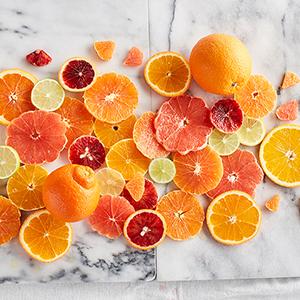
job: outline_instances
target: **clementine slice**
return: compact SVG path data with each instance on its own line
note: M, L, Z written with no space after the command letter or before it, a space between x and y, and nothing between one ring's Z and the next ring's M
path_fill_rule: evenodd
M296 120L298 117L298 101L295 99L293 99L279 106L276 110L276 115L279 120L287 121Z
M268 209L271 212L275 212L279 209L279 205L280 199L279 195L274 195L274 196L270 198L270 199L265 202L265 206L267 210Z
M284 75L283 80L281 84L281 89L285 89L293 86L299 83L300 83L300 78L296 73L289 71L287 71Z
M133 67L141 65L143 61L143 53L140 49L136 47L132 47L129 51L123 63L124 65Z
M104 61L107 61L111 59L116 46L114 41L95 41L94 44L94 48L99 58Z
M135 201L139 201L142 197L145 191L145 179L143 175L144 174L138 173L132 179L128 181L125 187L131 196Z

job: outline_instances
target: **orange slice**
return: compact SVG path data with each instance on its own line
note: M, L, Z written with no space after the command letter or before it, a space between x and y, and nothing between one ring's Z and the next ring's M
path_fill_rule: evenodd
M296 73L289 71L287 71L284 75L283 80L281 84L281 89L285 89L293 86L299 83L300 83L300 78Z
M152 56L148 61L145 67L144 72L145 79L151 88L159 94L163 96L170 97L178 96L182 94L187 91L190 85L191 79L191 75L190 68L187 62L184 57L177 53L173 52L161 52Z
M274 195L274 196L265 202L265 206L267 210L268 209L271 212L275 212L279 209L279 205L280 199L279 195Z
M252 198L246 193L239 191L230 191L220 195L211 202L207 210L206 220L210 232L215 240L226 245L237 245L248 241L256 235L261 225L261 211Z
M139 201L142 197L145 191L145 179L143 175L144 174L138 173L132 179L128 181L125 187L131 196L135 201Z
M94 42L94 48L99 58L104 61L107 61L111 59L113 55L114 49L115 51L115 42L111 41L98 41Z
M132 47L129 51L123 63L124 65L133 67L141 65L143 61L143 54L141 50L136 47Z

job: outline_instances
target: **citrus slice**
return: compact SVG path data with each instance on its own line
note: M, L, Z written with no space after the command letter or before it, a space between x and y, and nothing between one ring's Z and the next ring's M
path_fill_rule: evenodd
M117 123L129 118L132 114L138 103L138 93L136 88L132 81L127 76L115 73L107 73L98 77L92 87L84 92L84 100L86 107L95 118L107 123Z
M21 215L19 209L8 199L0 195L0 224L1 222L0 231L0 245L1 245L9 241L18 235L19 230L20 226L20 217Z
M246 116L253 118L261 118L265 116L272 111L275 107L277 98L277 94L272 85L264 76L260 75L251 75L249 79L246 84L237 91L235 95L235 100L240 104L241 108Z
M293 100L289 100L288 102L281 105L276 109L276 115L279 120L288 121L296 120L298 117L298 101L295 99L291 99Z
M152 56L147 62L144 71L144 76L146 81L152 89L162 96L173 97L181 95L187 91L190 85L191 79L191 75L190 68L187 62L184 57L177 53L173 52L161 52Z
M167 226L167 236L175 240L186 240L193 237L200 232L203 224L204 218L204 211L198 199L191 195L182 191L177 190L168 193L161 198L159 202L157 207L157 211L161 213L165 219Z
M22 70L18 69L11 69L0 72L0 114L1 118L7 122L12 120L17 117L24 112L35 109L31 101L31 92L37 80L34 76Z
M219 195L230 190L239 190L245 192L253 197L256 187L263 181L263 174L262 170L259 165L256 158L253 153L247 150L241 150L239 149L230 155L222 157L223 169L224 169L222 178L218 185L213 189L210 190L207 194L210 198L214 199Z
M221 179L223 174L223 170L222 161L219 155L209 146L207 146L202 150L191 152L186 155L182 155L178 153L175 153L174 158L174 162L176 170L176 174L174 178L174 183L182 190L188 193L197 194L203 194L216 187L219 183Z
M274 182L279 185L286 187L293 187L300 186L300 149L299 145L300 137L300 126L295 124L290 124L277 127L267 134L260 147L259 157L260 159L261 165L266 175Z
M75 57L66 61L62 66L59 72L58 77L60 83L64 89L73 92L82 92L90 88L94 83L96 79L96 72L94 67L91 62L84 58L80 57Z
M176 169L174 164L173 161L167 158L157 158L153 160L152 160L149 166L149 174L152 180L157 183L164 184L171 182L174 178L176 174Z
M140 49L136 47L132 47L129 51L125 59L124 60L123 64L127 66L136 67L134 66L139 66L142 64L143 60L143 53Z
M111 239L115 239L119 237L122 233L124 224L127 218L133 213L134 213L134 209L124 197L116 196L106 195L101 197L98 205L96 209L93 213L88 219L88 221L94 231L97 231L99 234Z
M274 195L274 196L270 198L270 199L265 202L265 205L266 209L270 211L271 212L275 212L279 209L279 205L280 201L279 195Z
M151 112L144 112L141 116L136 122L134 126L133 133L133 139L139 151L145 156L151 159L161 157L165 157L169 155L169 152L165 150L163 146L159 144L156 138L154 124L155 117L155 113Z
M200 150L206 146L208 137L211 133L213 127L210 120L210 111L206 105L205 101L200 98L193 97L186 95L172 98L162 104L159 110L156 118L154 124L156 131L156 136L157 140L167 151L174 152L178 151L182 154L186 154L191 151Z
M284 75L283 80L281 84L281 89L285 89L293 86L299 83L300 83L300 78L296 73L289 71L287 71Z
M133 200L138 201L141 199L145 191L145 180L144 176L140 173L137 173L137 175L127 182L126 187L126 189L129 193Z
M19 238L21 244L24 250L33 258L42 262L51 262L58 259L67 253L71 245L72 239L72 228L70 224L56 219L45 209L33 213L26 218L20 229Z
M101 121L96 119L94 126L94 130L95 134L99 140L103 143L106 148L109 148L119 141L123 139L125 139L132 138L133 132L133 128L136 121L136 115L132 115L127 119L118 123L112 124L104 122Z
M211 202L207 210L206 219L209 230L215 240L226 245L236 245L241 244L250 240L257 234L261 224L261 213L260 209L252 198L246 193L239 191L230 191L220 195Z
M112 58L114 50L115 50L115 42L111 41L95 41L94 44L94 48L99 58L104 61L108 61Z
M135 212L129 216L125 222L124 227L124 235L127 240L131 246L142 250L146 250L157 247L161 243L165 237L166 233L166 223L163 216L159 212L148 209L144 209Z
M47 162L51 162L55 160L63 149L67 141L65 134L66 132L66 127L59 114L53 112L39 111L32 111L26 112L13 120L7 128L7 135L6 144L16 149L20 157L21 162L28 164L41 164Z
M30 211L42 208L44 207L44 204L42 196L42 191L43 185L48 175L47 170L42 167L38 165L25 165L21 167L16 171L13 176L9 178L7 185L7 193L11 201L21 210Z
M259 144L260 144L264 137L266 132L265 126L262 120L260 119L256 119L245 117L244 118L243 123L241 128L239 129L237 133L239 137L240 143L247 146L255 146Z
M31 100L33 105L37 108L41 110L48 111L54 111L58 109L63 103L65 95L64 89L61 86L56 80L50 79L43 79L36 83L31 93Z
M229 155L235 152L238 148L240 144L239 137L237 133L227 134L221 132L216 129L214 129L212 133L209 137L209 144L219 155L224 156Z
M48 65L52 60L51 56L41 49L37 49L27 55L26 56L26 61L30 64L34 66L40 67Z
M91 114L87 110L81 100L69 97L65 97L64 101L62 105L56 112L56 113L60 114L67 128L66 135L68 142L65 148L68 148L74 140L80 136L85 135L91 135L93 131L93 118Z
M6 179L13 175L18 169L20 165L20 161L18 153L11 147L9 146L0 145L0 178L1 180Z
M147 171L150 161L149 159L142 155L142 154L136 147L133 139L125 139L120 141L111 147L106 156L106 162L107 166L116 170L120 172L123 176L125 180L129 180L133 178L139 172L145 174Z

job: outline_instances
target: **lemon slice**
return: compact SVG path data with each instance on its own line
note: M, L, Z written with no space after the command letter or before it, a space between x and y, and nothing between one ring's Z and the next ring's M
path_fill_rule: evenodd
M1 180L6 179L13 175L19 167L20 165L20 161L18 153L12 147L8 146L1 145L0 148L0 178Z
M240 140L240 143L247 146L255 146L259 144L263 139L265 135L266 131L263 121L260 119L256 119L245 117L243 123L241 127L237 132Z
M151 178L154 182L163 184L168 183L172 181L176 174L176 169L174 163L170 159L166 158L157 158L153 160L152 160L149 166L149 174Z

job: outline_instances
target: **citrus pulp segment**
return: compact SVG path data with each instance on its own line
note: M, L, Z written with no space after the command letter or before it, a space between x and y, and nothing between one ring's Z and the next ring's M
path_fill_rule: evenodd
M152 160L149 166L149 174L152 180L157 183L164 184L171 182L174 178L176 174L176 169L174 164L173 161L167 158L157 158Z
M130 195L133 199L133 200L138 201L142 198L145 191L145 180L144 176L140 173L136 173L138 174L135 176L130 180L126 183L126 189Z
M274 195L274 196L270 198L270 199L265 202L265 208L270 211L272 212L276 212L279 208L280 199L279 195Z
M285 89L293 86L299 83L300 83L300 78L296 73L289 71L287 71L284 75L283 81L282 81L281 85L281 89Z
M99 58L104 61L107 61L111 59L113 55L113 53L115 49L115 42L111 41L95 41L94 44L94 48Z
M276 115L279 120L288 121L296 120L298 117L298 101L295 99L293 99L279 106L276 110Z
M0 145L0 179L6 179L13 175L16 172L20 165L20 161L19 156L16 150L13 148L9 146Z
M133 67L141 65L143 61L143 53L140 49L136 47L132 47L129 51L123 63L124 65Z

